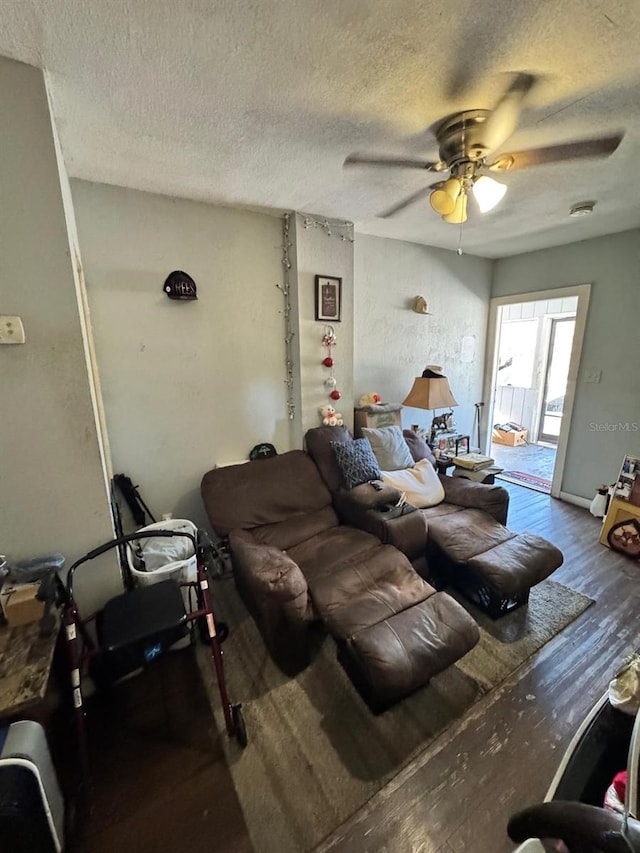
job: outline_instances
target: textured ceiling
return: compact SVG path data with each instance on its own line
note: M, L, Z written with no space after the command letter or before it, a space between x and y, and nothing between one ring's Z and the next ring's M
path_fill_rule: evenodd
M640 19L638 0L499 0L483 4L460 0L160 0L3 0L0 53L46 69L50 74L54 111L69 172L76 177L225 204L297 210L354 221L358 231L456 249L460 227L444 224L424 200L386 221L375 216L434 179L426 173L366 168L343 170L344 157L355 151L437 158L437 147L428 128L454 109L492 108L505 86L505 72L529 71L542 77L528 100L519 127L504 148L514 150L626 130L621 146L609 159L535 167L499 178L510 186L504 201L490 214L471 216L461 231L464 251L489 257L509 255L640 226ZM585 199L598 201L592 217L570 221L568 207Z

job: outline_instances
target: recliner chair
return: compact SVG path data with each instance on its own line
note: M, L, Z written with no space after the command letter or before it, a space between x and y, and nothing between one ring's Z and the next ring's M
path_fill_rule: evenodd
M468 652L479 639L478 627L466 611L449 594L438 592L417 574L406 556L393 545L383 544L374 533L342 523L333 505L332 496L311 456L303 451L291 451L275 457L211 470L202 478L201 493L211 525L220 535L228 535L237 588L260 630L271 655L283 670L291 675L305 666L310 657L312 626L320 624L336 639L340 661L369 705L377 712L407 695Z

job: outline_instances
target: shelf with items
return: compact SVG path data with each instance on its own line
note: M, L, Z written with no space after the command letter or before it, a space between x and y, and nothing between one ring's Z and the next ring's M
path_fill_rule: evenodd
M633 557L640 557L640 457L626 455L623 460L604 521L600 537L600 543L612 548L611 538L615 535L616 539L613 543L614 549Z
M438 433L433 440L432 448L434 452L437 451L439 456L448 456L453 457L458 455L462 452L467 454L470 450L470 436L458 433Z
M640 457L626 455L623 460L614 489L614 493L613 497L628 501L635 506L640 506Z

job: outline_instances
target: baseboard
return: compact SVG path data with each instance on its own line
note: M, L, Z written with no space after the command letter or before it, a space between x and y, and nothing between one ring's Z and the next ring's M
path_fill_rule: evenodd
M568 503L587 509L589 509L591 505L591 500L565 492L561 491L559 496L560 500L562 500Z

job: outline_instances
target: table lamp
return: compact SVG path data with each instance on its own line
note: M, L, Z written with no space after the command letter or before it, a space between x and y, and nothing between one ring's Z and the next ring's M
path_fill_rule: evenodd
M439 426L442 421L443 416L436 416L435 411L443 408L450 409L458 404L453 395L446 377L442 373L442 368L435 365L428 365L423 372L421 377L415 377L411 391L401 405L432 411L434 416L431 427L430 440L432 444ZM449 429L453 430L453 423L451 422Z

